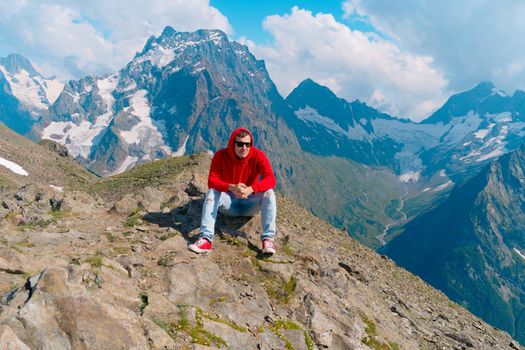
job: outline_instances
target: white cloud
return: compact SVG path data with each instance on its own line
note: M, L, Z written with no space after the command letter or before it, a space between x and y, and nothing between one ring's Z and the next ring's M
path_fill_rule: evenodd
M376 0L347 0L343 5L346 19L354 15L366 17L376 29L395 39L398 44L407 50L434 57L436 67L445 72L445 77L449 80L451 89L461 91L472 87L481 81L488 80L492 81L500 88L507 90L521 89L525 88L525 42L522 37L525 30L525 2L517 0L504 0L500 1L480 0L452 1L431 1L409 0L404 1Z
M444 92L447 82L442 73L435 68L431 57L412 54L402 50L390 42L359 31L353 31L343 24L336 21L332 15L319 13L314 15L309 11L294 7L289 15L280 16L276 15L267 17L262 26L273 36L274 42L271 46L258 45L248 40L243 40L257 56L264 58L271 76L285 96L305 78L310 78L330 88L341 97L352 100L357 98L394 115L408 117L418 120L426 116L444 102Z
M219 28L230 34L231 27L226 17L209 4L209 0L195 0L191 1L179 0L143 0L113 1L93 0L89 1L77 0L28 0L24 1L0 0L0 51L4 54L17 52L26 56L47 74L56 74L64 78L79 77L89 73L101 74L120 69L131 60L136 52L141 50L149 36L158 35L167 24L180 31L191 31L202 28Z

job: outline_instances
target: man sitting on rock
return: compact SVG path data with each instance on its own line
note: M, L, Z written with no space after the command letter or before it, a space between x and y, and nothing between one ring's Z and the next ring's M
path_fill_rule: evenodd
M233 217L244 216L253 216L261 210L262 228L262 253L267 254L275 254L274 238L276 229L276 201L273 189L276 183L272 168L265 154L260 150L254 147L252 134L244 128L239 128L232 132L228 143L228 147L217 151L212 160L209 173L208 184L209 189L204 200L200 230L200 234L196 242L187 247L192 251L198 253L206 253L211 251L215 224L218 211L227 216Z

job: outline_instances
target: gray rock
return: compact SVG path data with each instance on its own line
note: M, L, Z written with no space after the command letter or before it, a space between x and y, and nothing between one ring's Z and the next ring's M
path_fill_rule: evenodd
M207 182L207 178L199 174L194 174L193 178L192 179L186 188L185 191L189 196L201 196L205 194L208 190Z
M203 328L208 331L225 341L228 349L235 350L256 349L255 338L248 332L243 332L239 331L224 323L216 322L207 319L203 319Z
M166 193L162 192L157 189L150 187L145 187L140 193L141 199L140 206L146 211L151 213L156 212L161 212L161 207L164 202L168 199Z
M176 345L173 339L162 329L156 324L152 321L147 318L142 318L142 324L144 329L151 346L155 349L175 349Z
M285 349L285 343L276 335L270 331L269 330L265 330L265 331L259 334L258 337L258 349L263 350L270 350Z
M21 323L26 332L16 335L27 344L33 344L29 347L56 349L86 348L93 349L121 348L134 349L149 349L139 321L135 314L125 309L117 307L113 304L102 301L99 296L88 293L83 286L68 284L67 271L61 269L49 269L40 274L30 285L31 289L19 292L20 296L25 294L25 298L14 298L8 308L15 312L6 312L2 314L2 323L15 324L15 334L20 327L16 324ZM10 314L12 318L6 319Z
M307 344L305 340L305 335L303 330L282 329L280 332L293 346L294 349L301 350L309 350Z
M236 294L221 276L221 271L216 264L210 264L203 261L201 264L181 264L168 273L169 289L169 300L175 304L183 304L196 305L205 308L209 307L209 300L201 296L211 296L215 295L224 297L234 301Z
M139 206L140 201L141 203L141 198L140 198L133 194L126 194L118 201L113 205L112 211L123 214L128 215L134 213Z
M0 349L5 350L31 350L28 346L20 340L10 327L6 325L0 325Z

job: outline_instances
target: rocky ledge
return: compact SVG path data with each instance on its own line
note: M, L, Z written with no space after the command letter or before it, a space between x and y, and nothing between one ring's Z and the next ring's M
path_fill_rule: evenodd
M260 253L260 218L232 219L219 218L213 252L205 256L197 255L187 250L187 245L197 233L205 184L205 172L209 160L193 159L177 170L169 184L141 177L147 185L129 189L130 178L117 185L119 178L102 181L91 189L84 191L52 188L41 185L28 185L13 193L3 194L0 208L0 349L13 349L349 349L521 349L520 345L508 336L483 322L386 258L375 253L349 238L347 234L328 225L286 198L278 197L278 254L269 258Z

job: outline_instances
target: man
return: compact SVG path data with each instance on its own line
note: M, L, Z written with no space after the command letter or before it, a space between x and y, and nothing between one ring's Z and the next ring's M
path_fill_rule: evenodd
M208 180L209 189L205 197L202 214L200 234L196 242L187 247L192 251L198 253L206 253L211 251L214 234L214 228L218 211L227 216L235 217L240 216L252 216L261 211L262 226L263 230L261 236L263 254L275 254L274 238L276 229L276 201L273 189L276 183L272 168L265 154L260 150L254 147L252 134L244 128L239 128L232 132L228 143L228 147L217 151L212 160Z

